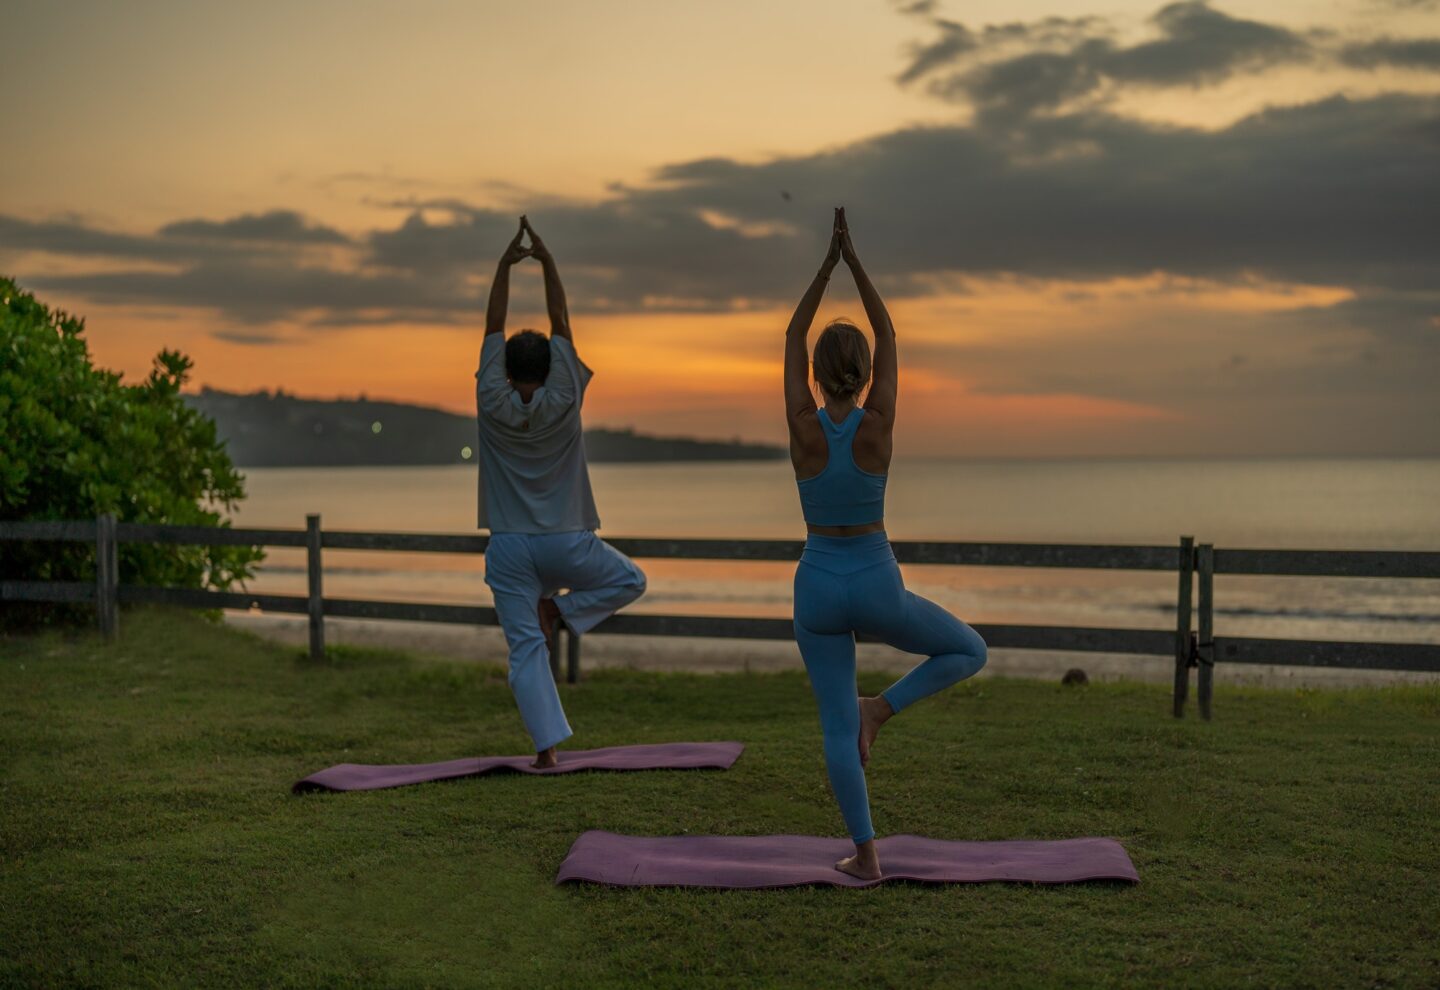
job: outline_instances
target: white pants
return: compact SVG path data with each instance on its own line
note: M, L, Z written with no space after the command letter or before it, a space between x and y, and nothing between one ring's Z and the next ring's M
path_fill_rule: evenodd
M487 585L491 588L498 616L509 646L509 682L527 730L538 753L572 736L551 671L548 651L536 608L541 597L553 597L566 626L575 634L583 634L621 608L639 598L646 589L646 576L631 560L588 531L545 534L496 533L491 536L485 556Z

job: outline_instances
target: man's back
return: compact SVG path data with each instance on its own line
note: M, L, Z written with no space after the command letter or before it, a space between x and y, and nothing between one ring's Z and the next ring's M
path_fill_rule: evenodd
M580 408L592 373L576 356L564 292L553 256L523 215L518 230L500 260L490 289L477 383L478 448L480 476L479 525L492 531L485 552L485 576L509 650L509 682L537 755L535 768L557 766L556 747L572 735L550 668L554 629L562 621L574 636L583 635L646 591L646 576L633 562L595 535L599 524L585 458ZM525 330L507 340L504 333L511 267L530 256L542 263L550 338Z
M596 530L600 526L585 456L580 407L593 372L580 361L570 340L552 335L549 341L551 357L549 374L527 404L506 378L503 334L498 333L485 336L477 378L477 400L479 483L478 526L492 532L545 533Z

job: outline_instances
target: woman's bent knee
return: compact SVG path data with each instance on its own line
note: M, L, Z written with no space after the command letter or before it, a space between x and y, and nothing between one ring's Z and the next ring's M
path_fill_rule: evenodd
M944 679L951 683L966 679L978 673L986 665L988 658L988 650L983 641L976 637L974 642L967 642L955 645L951 652L933 657L931 661L943 664Z
M964 634L956 637L956 641L952 645L950 652L967 658L968 664L976 671L982 669L988 661L988 646L980 635L973 630L966 627Z

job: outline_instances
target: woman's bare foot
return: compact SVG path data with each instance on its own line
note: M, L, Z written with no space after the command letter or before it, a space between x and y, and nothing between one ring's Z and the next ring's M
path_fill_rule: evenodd
M542 598L538 600L537 613L548 650L553 652L555 645L555 635L556 625L561 616L558 606L552 598Z
M556 747L553 746L545 750L537 752L536 759L531 765L534 769L547 769L556 767L558 764L558 757Z
M856 844L856 855L839 860L834 867L839 871L863 880L878 880L882 875L874 840L873 839L861 844Z
M859 699L861 722L859 741L859 749L862 766L868 765L870 750L880 729L895 713L888 702L882 695L874 697L863 697Z

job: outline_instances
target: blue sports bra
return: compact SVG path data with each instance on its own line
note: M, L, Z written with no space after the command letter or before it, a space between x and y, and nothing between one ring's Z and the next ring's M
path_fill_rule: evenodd
M836 424L823 409L816 410L829 447L827 465L819 475L797 481L804 518L808 524L824 526L864 525L882 520L884 515L884 499L887 475L864 471L855 464L852 451L853 440L865 411L857 406L843 422Z

